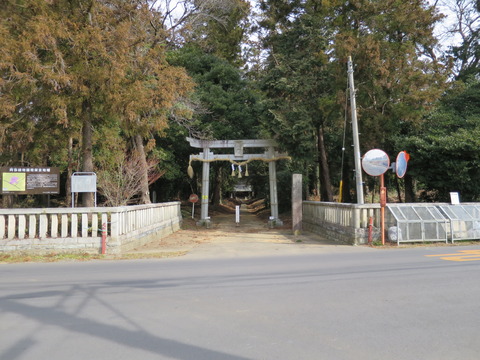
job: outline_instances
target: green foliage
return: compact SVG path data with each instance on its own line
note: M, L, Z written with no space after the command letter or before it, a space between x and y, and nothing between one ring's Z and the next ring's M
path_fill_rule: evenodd
M195 181L191 179L187 176L187 171L189 156L193 151L185 139L189 134L186 128L172 121L169 127L162 136L158 136L156 140L158 155L160 162L159 166L160 170L166 173L156 182L151 189L157 192L159 201L168 201L173 199L177 199L182 195L186 198L193 192L198 192ZM197 174L201 169L195 169ZM193 164L195 167L199 164Z
M243 0L223 0L221 3L211 9L207 19L195 27L191 34L188 42L201 48L203 52L210 54L228 61L231 65L238 66L243 65L241 44L245 41L245 33L248 26L248 17L250 14L250 2Z
M478 200L480 191L475 184L479 174L478 144L480 100L478 78L478 6L471 1L462 11L462 42L445 54L435 57L436 41L431 31L441 16L425 1L408 0L304 1L263 0L259 2L262 19L259 28L250 28L263 40L262 63L247 65L260 71L248 74L259 82L254 83L238 68L244 64L240 54L250 22L250 3L244 0L185 1L191 12L181 27L175 50L170 46L176 27L167 35L163 15L146 0L56 0L6 0L0 8L0 164L59 166L63 172L85 169L120 173L117 166L142 145L137 139L149 140L141 160L159 162L157 171L165 174L155 188L162 199L176 198L197 189L198 183L185 175L191 149L185 141L186 136L221 139L274 137L295 160L278 173L282 189L288 187L291 171L302 171L311 184L318 183L317 173L328 174L328 164L333 170L332 183L336 183L341 161L344 116L348 109L346 87L346 58L351 55L355 66L356 95L362 151L380 147L390 154L406 149L412 156L408 171L428 190L436 191L440 199L446 199L450 190L461 191L462 200ZM268 196L265 164L250 164L257 193ZM458 81L445 95L437 109L437 101L448 86L449 65L442 55L452 55ZM222 176L225 189L232 185L232 178ZM347 135L346 158L351 159L350 141ZM329 162L321 171L316 170L322 161ZM218 165L214 169L225 172L224 166ZM193 164L198 174L202 165Z
M205 53L198 46L187 46L172 53L170 57L170 63L184 67L196 83L195 97L205 110L203 114L198 114L196 126L209 137L217 139L240 139L257 137L256 128L261 110L257 95L250 87L246 79L242 77L240 70L228 62L216 56Z
M11 0L0 9L0 46L6 51L0 62L0 121L2 125L0 132L0 144L3 148L1 162L5 164L58 165L64 170L71 161L67 150L70 139L82 149L78 166L84 171L94 171L94 154L100 157L95 164L103 166L110 160L113 164L120 157L125 156L125 149L120 149L118 145L139 148L138 140L134 145L129 139L139 135L143 138L150 138L167 127L168 116L179 100L191 91L192 84L184 69L172 66L166 62L164 42L167 36L154 25L161 23L160 14L149 7L148 1L140 0L130 1L114 0L104 1L88 0L47 2L42 0L31 0L26 7L19 1ZM145 162L147 154L141 154L141 161Z
M403 133L421 122L424 114L429 111L445 89L446 77L448 68L430 56L437 42L432 33L433 26L440 18L425 2L391 0L382 2L365 0L347 5L341 5L332 9L341 13L344 17L343 21L334 25L338 29L333 46L335 61L335 74L340 74L345 71L345 61L347 56L351 55L355 66L354 70L357 106L362 147L365 151L372 148L381 148L388 152L392 151L390 137Z
M457 86L445 95L438 110L432 113L417 134L406 137L396 138L396 144L398 148L407 148L411 156L408 173L421 183L425 191L432 191L438 194L436 199L445 201L449 199L449 191L459 191L462 201L480 201L480 186L477 180L480 176L480 119L480 83L477 81L469 84Z
M431 57L436 41L432 33L433 26L440 18L431 7L422 1L382 1L362 0L353 2L333 1L325 2L264 0L261 5L264 11L262 24L267 32L264 43L268 57L262 84L268 96L267 105L272 115L263 124L307 170L316 163L316 152L329 155L335 163L339 163L340 149L344 118L347 107L345 90L347 77L346 62L348 56L352 56L354 64L357 107L361 137L362 153L371 148L382 148L388 152L392 151L392 137L404 134L421 123L424 114L428 112L444 90L448 68ZM325 145L317 148L316 140L321 138L316 129L324 130ZM324 165L323 174L329 168Z
M337 114L338 108L332 106L334 90L329 67L328 54L328 39L332 36L331 29L325 25L324 20L317 8L311 6L310 2L300 8L299 3L291 2L299 8L290 8L291 14L283 13L287 9L274 1L270 3L270 13L278 22L280 30L273 28L265 41L269 54L261 85L266 94L267 99L265 103L271 116L263 118L262 124L266 131L274 136L285 150L293 157L293 169L301 172L308 177L311 173L311 185L316 187L320 183L323 199L329 201L332 197L329 172L324 133L324 129L328 127L333 115ZM321 176L321 182L317 178L317 174ZM281 16L287 17L282 21Z
M258 96L240 70L229 62L219 57L205 52L201 47L192 44L185 46L181 49L169 53L169 61L172 65L184 67L196 83L195 91L192 97L192 102L197 104L198 110L194 117L192 124L197 130L196 137L215 139L244 139L257 138L258 117L261 115L262 109ZM169 171L159 183L157 188L162 189L162 199L178 198L179 193L199 192L197 175L201 173L201 164L194 162L193 165L196 176L193 180L186 177L189 155L195 152L184 139L189 135L188 130L172 120L170 127L163 136L157 138L157 143L164 151L164 163L160 165ZM224 192L228 191L232 184L232 180L225 171L227 163L211 164L212 190L217 186L216 182L221 179ZM225 173L221 176L217 176L220 171Z

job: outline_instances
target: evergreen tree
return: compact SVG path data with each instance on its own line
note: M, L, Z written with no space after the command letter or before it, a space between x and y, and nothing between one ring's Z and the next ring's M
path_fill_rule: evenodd
M96 0L54 1L31 0L26 5L21 0L10 0L0 10L0 41L7 54L0 64L1 77L0 90L2 103L5 107L1 114L4 136L0 139L10 152L6 157L15 159L16 153L35 144L34 135L47 129L60 145L56 148L66 148L69 136L81 145L81 171L94 171L94 152L96 146L107 145L94 136L100 129L111 126L118 139L113 144L122 143L124 135L134 139L134 143L140 154L139 161L145 161L145 154L142 154L143 138L152 136L148 132L162 131L167 125L166 119L169 111L180 97L184 96L191 90L191 82L183 70L169 65L165 58L165 49L162 45L166 40L166 33L158 29L159 14L151 10L147 1ZM20 145L10 139L20 124L25 135L24 142ZM47 147L44 142L36 144L41 148L43 158L51 158L52 147ZM93 198L88 195L84 198L84 206L93 206ZM148 202L148 189L143 186L142 202ZM33 158L23 158L27 162L34 162Z
M258 137L258 128L259 120L262 110L257 93L253 91L249 83L240 70L229 62L212 54L205 53L203 49L195 45L191 44L171 53L170 62L174 65L184 67L196 83L194 100L204 110L195 115L195 127L200 130L203 138L224 140L235 139L250 139ZM224 181L228 182L228 178L225 163L212 164L213 170L211 174L215 174L215 180L212 187L217 195L214 201L219 202L222 188ZM165 146L169 143L169 139L162 139L158 141ZM177 163L184 163L178 159ZM183 155L186 159L189 155Z
M396 145L408 148L411 155L408 172L422 187L421 200L436 201L448 201L450 191L458 191L463 201L480 201L480 187L477 180L480 175L480 155L478 151L480 144L480 84L478 80L473 80L466 84L459 82L446 93L437 109L429 115L425 123L421 126L416 134L405 137L397 137L395 141Z
M271 116L264 122L264 126L279 140L297 162L297 166L304 169L310 168L311 173L316 174L315 157L319 168L322 199L329 201L333 200L324 134L330 114L331 108L328 104L331 100L331 95L334 90L331 86L331 81L328 71L328 59L326 55L329 32L319 21L321 17L316 17L314 13L307 12L294 19L289 26L277 34L273 34L268 38L269 52L268 63L262 85L268 99L267 105L270 110Z
M314 122L312 113L316 112L317 123L323 124L325 135L330 136L343 127L343 114L345 110L346 66L347 57L352 56L355 67L355 76L357 107L359 121L361 149L365 152L372 148L381 148L390 153L394 152L392 138L395 134L405 134L422 121L422 116L431 108L444 90L448 69L431 56L436 44L432 29L439 16L426 2L417 0L405 1L396 0L378 1L374 0L336 1L325 2L316 0L296 1L264 0L262 4L265 11L263 25L267 32L265 43L268 56L267 79L278 78L266 84L271 89L284 89L275 95L277 105L271 105L272 113L285 124L284 128L277 126L280 138L293 140L287 150L291 152L302 150L311 165L313 158L305 148L314 149L313 136L309 135ZM302 64L306 70L317 57L323 66L311 67L311 72L301 72ZM323 80L316 89L309 89L314 75ZM300 86L293 90L296 83L308 89L300 99L293 96L299 93ZM282 103L285 111L279 111ZM308 106L306 98L312 99ZM340 150L340 143L334 147Z

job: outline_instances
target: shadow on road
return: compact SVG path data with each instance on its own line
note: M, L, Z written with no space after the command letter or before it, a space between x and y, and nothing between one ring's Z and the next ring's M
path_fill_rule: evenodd
M112 289L111 285L88 287L74 285L68 291L44 292L21 294L21 298L11 297L0 298L0 308L3 313L17 314L31 322L38 323L31 331L27 331L22 338L10 344L7 348L1 347L0 358L4 360L12 360L25 358L26 353L31 353L38 344L37 335L45 328L60 328L66 332L76 334L81 338L92 337L136 349L149 352L166 358L188 360L196 358L205 359L247 360L247 358L205 348L157 336L147 331L137 322L129 317L123 312L114 308L97 293L107 289ZM81 315L93 302L96 307L103 307L105 315L111 313L118 319L121 319L126 326L117 326L113 324L108 324L95 318ZM50 306L42 306L28 302L36 301L40 298L54 298L47 301L57 300ZM66 310L68 302L80 299L84 300L71 312Z

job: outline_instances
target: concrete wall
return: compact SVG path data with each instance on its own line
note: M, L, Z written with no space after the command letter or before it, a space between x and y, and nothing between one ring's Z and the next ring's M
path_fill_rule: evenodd
M166 236L178 230L182 220L179 201L168 203L119 207L85 208L12 209L0 209L0 252L33 252L38 253L61 252L82 252L97 253L101 251L102 225L107 237L107 253L120 253L153 240Z

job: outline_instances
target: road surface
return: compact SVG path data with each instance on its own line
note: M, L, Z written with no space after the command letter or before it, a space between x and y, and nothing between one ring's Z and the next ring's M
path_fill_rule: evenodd
M219 253L214 257L192 252L183 257L151 260L76 262L66 263L0 265L0 360L166 359L192 360L297 359L327 360L420 359L425 360L478 359L480 352L480 246L430 247L382 250L354 247L317 247L308 252L308 246L300 244L307 250L272 251L253 256L245 253L240 256Z

